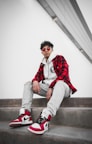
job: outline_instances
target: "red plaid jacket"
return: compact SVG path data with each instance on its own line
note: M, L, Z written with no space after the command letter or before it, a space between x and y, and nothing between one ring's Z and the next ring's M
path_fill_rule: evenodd
M69 75L69 71L67 62L63 56L59 55L56 56L56 57L52 59L53 66L56 74L57 76L57 78L50 84L49 88L53 88L58 80L62 80L67 83L70 88L72 91L72 93L76 92L77 90L72 84L70 81ZM45 65L41 63L39 68L35 76L32 81L32 82L36 80L37 81L39 82L45 79L44 76L43 70L44 66Z

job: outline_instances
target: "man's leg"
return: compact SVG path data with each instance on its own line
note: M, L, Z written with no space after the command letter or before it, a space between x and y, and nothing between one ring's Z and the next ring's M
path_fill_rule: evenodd
M53 90L53 92L52 96L47 104L47 109L46 107L43 111L43 113L46 113L46 111L50 112L51 115L54 116L56 115L56 113L60 106L64 98L65 97L69 97L71 91L69 87L66 83L62 81L58 81L55 86Z
M28 82L24 84L24 88L22 101L22 105L20 110L20 114L22 110L25 109L26 109L31 112L31 108L33 96L32 83L30 82Z
M62 81L58 81L55 86L53 90L53 92L52 96L47 104L47 107L44 109L43 110L40 115L36 123L32 124L28 129L30 131L36 134L42 134L46 131L48 130L48 126L51 119L51 117L55 116L57 111L59 108L62 101L64 97L68 97L70 94L70 89L67 84Z
M18 118L11 121L9 124L10 127L16 127L25 125L32 124L33 123L31 115L31 107L33 95L32 86L31 82L27 82L24 86L24 90L23 95L22 104L19 114Z

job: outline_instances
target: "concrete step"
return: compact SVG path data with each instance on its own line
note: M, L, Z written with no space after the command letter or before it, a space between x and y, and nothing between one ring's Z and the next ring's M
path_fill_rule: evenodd
M27 130L27 128L28 126L17 128L10 128L8 125L11 120L15 119L18 115L21 104L21 99L11 99L3 100L5 99L0 100L0 144L18 144L22 143L31 144L35 143L36 144L53 144L51 143L58 144L92 144L92 98L67 98L69 99L64 99L63 103L62 103L60 108L57 113L56 117L53 118L50 123L50 128L48 132L47 132L43 135L37 135L33 134ZM42 99L35 99L33 100L32 111L32 116L34 121L35 121L44 107L46 107L47 102L46 99L40 98Z
M61 107L58 111L56 116L53 119L52 117L51 124L59 125L70 126L77 127L88 128L92 128L92 108L90 107ZM18 117L19 113L19 107L1 107L0 110L0 121L10 121ZM32 117L35 122L38 117L43 108L44 107L33 107L32 110Z
M65 98L62 103L61 106L62 107L92 107L92 98L87 98L83 97L85 98ZM0 99L0 107L9 107L7 106L12 107L20 107L21 105L21 103L22 99ZM35 107L40 107L38 106L46 107L47 103L47 100L44 98L35 98L34 97L32 106Z
M0 122L0 144L53 144L51 143L58 144L92 144L92 129L88 129L72 127L60 126L54 125L50 125L49 130L50 131L48 131L42 135L37 135L33 134L27 130L28 126L17 128L10 128L8 125L9 121L5 122Z

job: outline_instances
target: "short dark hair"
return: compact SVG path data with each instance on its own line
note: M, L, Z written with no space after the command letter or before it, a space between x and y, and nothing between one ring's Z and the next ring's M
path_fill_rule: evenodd
M54 45L49 41L45 41L41 43L40 48L41 49L45 46L50 46L52 49Z

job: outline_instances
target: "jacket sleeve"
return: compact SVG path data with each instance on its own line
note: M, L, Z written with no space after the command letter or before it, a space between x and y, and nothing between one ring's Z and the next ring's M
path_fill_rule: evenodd
M44 79L43 70L43 66L45 66L41 63L37 72L32 80L32 83L34 81L38 81L39 82Z
M56 73L57 77L50 85L49 88L53 88L57 81L60 80L64 80L65 81L69 79L68 72L68 66L67 62L63 56L58 56L57 59L56 64L53 60L54 69Z

